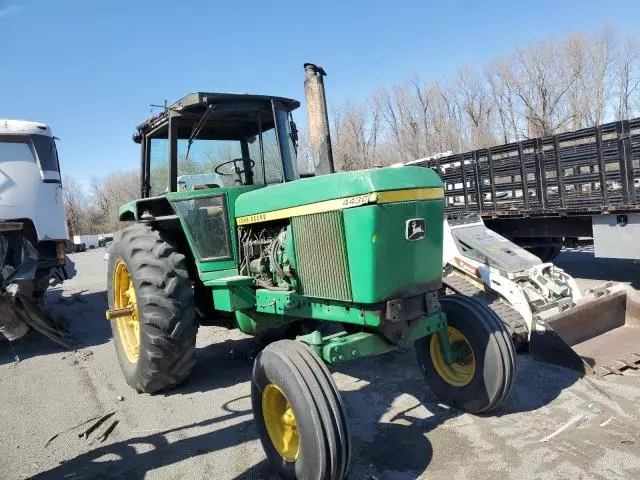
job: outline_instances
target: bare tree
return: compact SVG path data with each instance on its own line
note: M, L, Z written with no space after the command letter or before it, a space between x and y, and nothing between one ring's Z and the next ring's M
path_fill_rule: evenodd
M386 128L391 141L395 146L400 155L404 154L403 143L403 139L401 131L401 122L399 118L399 114L396 109L396 103L393 95L388 89L384 88L374 94L372 100L378 113L380 121Z
M518 99L512 87L512 82L509 81L510 73L507 58L500 58L490 63L486 71L486 75L490 84L494 104L498 112L501 126L501 136L504 142L517 141L521 139L523 135L523 129L519 122L521 117L518 107Z
M588 55L584 71L578 72L581 76L583 87L586 93L585 98L589 100L586 103L587 125L595 125L603 123L607 108L610 104L613 89L612 74L615 43L612 28L605 26L588 40Z
M566 55L558 55L558 45L550 40L543 40L528 47L516 49L510 57L503 74L504 80L521 103L523 116L527 126L527 137L546 136L566 128L574 117L574 113L567 106L566 98L567 94L579 78L581 71L568 67L564 59Z
M378 145L380 129L380 112L376 103L370 100L367 100L368 109L370 114L369 123L369 131L367 143L367 151L369 164L376 167L380 161L378 150Z
M562 52L568 69L576 75L578 80L569 87L567 94L567 107L571 115L571 122L569 126L572 130L577 130L587 125L589 120L589 93L590 85L584 80L585 64L587 63L588 51L588 43L584 36L580 34L570 34L564 41Z
M87 196L81 184L74 178L68 175L64 175L62 183L64 204L70 228L69 235L74 235L79 232L83 232L87 227L87 214L86 210L87 202Z
M422 145L422 156L427 156L431 149L430 138L431 132L429 118L429 113L432 106L432 96L428 84L426 84L418 77L414 75L408 82L413 91L418 111L418 116L420 120L421 130L421 137L419 140Z
M470 148L479 148L488 146L494 143L491 133L491 125L493 108L491 94L489 88L484 79L475 68L468 66L459 69L456 82L456 88L460 107L465 116L464 121L469 131L467 136L468 140L466 142Z
M634 113L638 114L636 109L634 112L634 99L637 101L640 93L640 45L635 37L630 37L625 40L617 54L617 72L616 76L617 90L617 106L616 113L618 119L627 119Z
M311 143L307 129L302 128L299 132L299 136L297 144L297 157L298 169L301 174L313 173L313 158L311 152Z
M378 122L378 112L374 110L374 115L368 104L348 102L334 114L334 159L340 168L344 170L350 170L366 168L373 166L375 158L375 147L377 142Z
M129 171L127 172L118 172L110 174L102 178L92 178L90 189L91 205L93 208L93 220L91 228L96 230L87 233L101 233L110 232L117 229L122 225L118 218L118 209L124 204L140 196L140 184L138 171Z

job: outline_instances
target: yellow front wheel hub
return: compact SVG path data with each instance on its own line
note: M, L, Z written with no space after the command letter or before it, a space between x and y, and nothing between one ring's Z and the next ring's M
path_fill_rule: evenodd
M462 387L470 383L474 379L476 365L472 348L466 337L456 328L449 326L448 331L449 340L452 345L458 343L463 343L470 355L462 361L457 361L450 363L446 362L437 333L432 335L430 341L430 354L432 363L439 376L446 382L455 387Z
M128 315L123 315L113 320L116 324L121 344L129 362L136 363L139 357L140 345L140 322L135 289L130 274L126 265L122 260L118 260L114 270L113 283L113 288L114 310L129 309L132 313Z
M300 441L296 418L291 405L282 391L278 386L270 383L265 388L262 394L262 408L265 425L269 436L275 448L278 452L286 461L291 462L295 461L298 457L300 448Z

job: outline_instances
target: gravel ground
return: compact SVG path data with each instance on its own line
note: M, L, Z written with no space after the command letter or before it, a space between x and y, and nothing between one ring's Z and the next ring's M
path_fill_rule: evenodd
M253 423L248 395L251 360L260 345L238 332L203 326L198 337L198 365L187 383L166 395L138 395L126 385L117 363L108 322L104 320L106 263L103 249L71 255L79 275L48 294L49 308L68 319L72 333L86 346L67 353L34 333L13 346L21 361L17 364L7 343L0 343L0 479L77 479L96 478L201 479L275 479L264 457ZM598 380L582 378L571 371L537 362L525 355L519 356L517 382L512 396L500 410L489 416L469 416L440 404L425 385L410 349L334 368L333 373L349 410L354 447L350 479L472 478L477 479L640 478L640 375L636 372ZM611 279L640 286L640 265L627 261L596 261L589 249L562 253L557 263L579 279L583 289ZM73 429L84 421L113 412L113 416L87 438L78 436L90 423ZM119 422L106 439L100 438L113 421ZM550 439L543 440L564 425L565 429Z

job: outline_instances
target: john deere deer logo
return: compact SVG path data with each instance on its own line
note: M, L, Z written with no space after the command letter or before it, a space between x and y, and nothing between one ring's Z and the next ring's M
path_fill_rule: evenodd
M416 218L414 219L410 219L406 221L405 238L410 241L414 241L422 239L425 237L426 224L426 220L423 218Z

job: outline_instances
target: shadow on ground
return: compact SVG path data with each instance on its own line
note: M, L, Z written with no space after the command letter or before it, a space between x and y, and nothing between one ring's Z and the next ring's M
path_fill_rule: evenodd
M69 296L64 296L61 289L57 288L47 292L47 301L45 309L55 321L71 332L70 342L76 348L80 348L98 345L108 342L111 337L111 331L108 322L104 320L104 313L107 308L106 292L79 292ZM20 361L39 356L62 352L67 350L33 329L24 337L11 343L4 339L0 340L0 365L15 362L17 357Z
M265 345L254 336L240 339L228 339L224 341L210 344L205 347L198 348L196 352L197 362L195 367L188 379L179 387L164 394L168 396L177 395L186 395L196 392L205 392L242 383L250 380L251 370L255 356ZM224 375L219 375L219 372L224 372Z
M640 262L634 262L633 260L623 259L596 258L592 249L584 249L580 250L563 250L561 254L554 260L554 264L562 268L569 274L575 278L620 282L629 283L634 289L640 289Z
M338 375L350 421L354 451L350 479L375 478L413 479L426 470L433 456L433 450L428 438L428 433L462 413L442 405L425 384L412 348L339 366L333 369ZM121 478L144 478L146 472L222 449L227 449L258 438L250 411L231 408L236 399L224 405L225 414L199 423L99 446L32 478L40 479ZM251 359L255 352L256 340L249 338L211 345L199 350L199 364L189 382L171 394L210 391L250 379ZM547 404L559 395L561 391L579 379L578 373L540 363L523 354L518 358L518 376L512 395L499 410L491 414L500 416L537 409ZM268 463L263 460L238 475L234 479L277 479ZM211 431L197 435L189 435L190 428L211 426ZM220 422L238 419L234 425L215 429ZM136 453L135 445L147 444L143 453ZM181 434L170 438L166 436L177 432Z
M231 410L225 406L226 414L212 419L144 436L133 437L123 441L98 447L56 467L48 471L35 475L31 479L68 479L72 480L92 478L109 479L143 479L147 472L191 458L221 449L232 447L256 437L251 418L247 416L251 413ZM213 426L221 422L243 417L248 418L239 423L195 436L187 436L190 428ZM182 433L179 440L169 443L166 436L173 433ZM137 453L136 446L145 446L144 453Z

